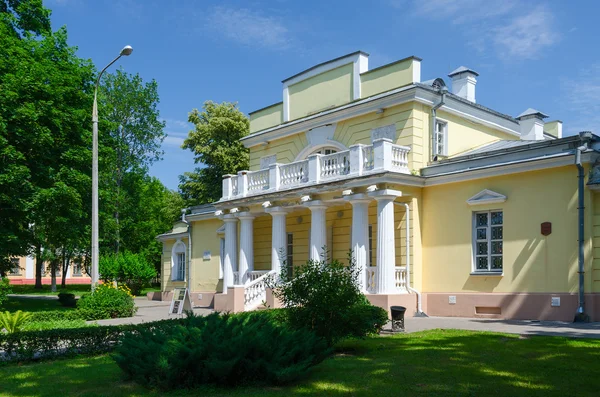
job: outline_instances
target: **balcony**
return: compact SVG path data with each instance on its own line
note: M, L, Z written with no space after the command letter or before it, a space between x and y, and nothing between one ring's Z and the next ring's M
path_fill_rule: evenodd
M268 168L255 171L241 171L236 175L223 175L223 194L221 201L230 200L306 186L316 185L384 172L410 173L408 166L408 154L411 148L394 144L388 139L379 139L374 141L372 145L353 145L348 150L326 155L314 154L307 159L286 164L272 164Z

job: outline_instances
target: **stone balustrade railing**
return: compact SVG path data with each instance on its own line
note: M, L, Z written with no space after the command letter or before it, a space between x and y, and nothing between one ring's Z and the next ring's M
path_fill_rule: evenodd
M395 285L397 293L407 293L407 275L405 266L395 266ZM377 293L376 273L377 269L376 267L366 267L366 287L367 293Z
M311 185L350 178L367 174L388 171L409 174L408 159L410 148L394 144L388 139L378 139L371 145L360 144L351 146L348 150L326 155L314 154L307 159L286 164L271 164L268 169L263 169L256 171L241 171L236 175L223 175L223 194L221 201L250 196L267 192L274 192L304 185Z

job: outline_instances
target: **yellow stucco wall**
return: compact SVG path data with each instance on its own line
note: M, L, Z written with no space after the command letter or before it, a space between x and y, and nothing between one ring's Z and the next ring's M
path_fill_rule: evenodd
M593 259L591 277L587 277L592 280L592 287L591 292L600 292L600 192L592 193L593 199L592 231L593 245Z
M364 98L410 84L413 82L413 58L398 61L364 73L360 74L361 84L361 97Z
M252 171L260 169L260 158L275 154L277 158L277 163L288 163L293 162L298 155L308 144L305 133L303 132L292 136L272 141L268 145L264 146L260 145L251 147L249 152L250 160L250 170Z
M290 86L289 87L289 98L290 120L300 118L319 111L349 103L353 97L352 80L353 68L353 64L351 63L325 72Z
M191 263L192 272L191 291L214 291L220 283L219 279L220 267L220 239L222 236L217 235L217 230L224 224L220 219L213 219L193 222L192 237L193 241L192 248L192 265ZM210 250L210 259L207 260L203 259L203 253Z
M577 188L576 169L572 165L554 169L501 176L474 181L427 187L423 190L422 225L423 243L423 292L568 292L573 293L577 291ZM471 276L472 266L472 212L495 209L504 211L503 276ZM505 203L470 206L465 201L485 188L508 196ZM540 234L540 224L547 221L552 223L552 234L546 237ZM591 241L586 242L587 270L591 268ZM586 237L591 235L591 222L586 223ZM590 194L586 193L586 208L590 205ZM587 288L592 286L588 277Z
M283 103L278 103L268 107L252 113L249 115L250 123L250 133L252 133L278 125L283 122Z
M253 223L254 237L254 268L257 270L268 270L271 268L272 226L272 219L270 215L266 214L256 218Z

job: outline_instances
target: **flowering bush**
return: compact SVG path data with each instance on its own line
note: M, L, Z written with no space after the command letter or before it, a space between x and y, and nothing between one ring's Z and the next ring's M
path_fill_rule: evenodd
M115 280L120 284L127 285L135 296L140 295L142 288L150 282L157 275L153 265L146 260L143 255L126 252L115 255L106 255L101 258L99 265L101 277L104 282L111 282Z
M137 309L135 306L132 293L128 287L123 285L116 287L109 283L105 283L96 287L93 293L83 295L77 302L77 309L83 313L85 318L89 320L112 318L131 317L136 313Z

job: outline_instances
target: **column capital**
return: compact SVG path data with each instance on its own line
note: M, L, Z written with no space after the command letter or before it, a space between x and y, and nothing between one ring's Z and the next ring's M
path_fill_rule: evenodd
M256 215L248 211L243 211L236 214L237 218L241 220L251 220L256 218Z
M372 197L376 200L387 200L385 199L392 200L402 196L402 192L397 190L389 189L383 189L374 191L368 193L368 195Z
M284 215L288 213L288 209L285 208L280 206L276 206L272 207L266 207L264 211L272 215Z
M310 200L304 202L303 205L311 209L325 209L328 207L327 204L320 200Z
M360 203L365 202L363 203L368 203L372 201L372 197L364 193L354 193L356 194L352 194L344 196L344 199L350 202L351 203Z
M223 221L227 223L231 223L239 221L235 214L226 214L222 216Z

